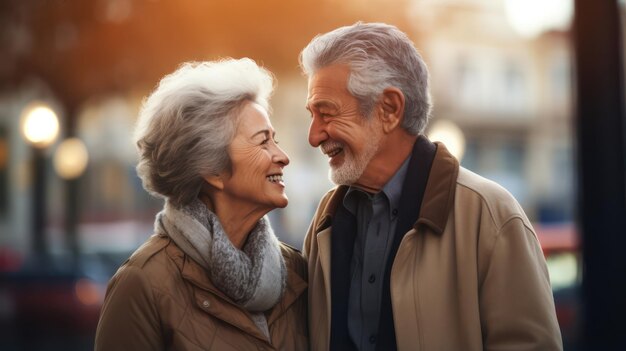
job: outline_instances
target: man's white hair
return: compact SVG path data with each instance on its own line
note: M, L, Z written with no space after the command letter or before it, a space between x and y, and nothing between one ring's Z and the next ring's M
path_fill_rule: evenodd
M364 116L369 117L383 90L389 87L397 87L405 96L405 108L402 126L409 134L416 135L423 132L429 120L432 105L429 90L429 80L427 66L407 35L394 26L381 23L363 23L359 22L353 25L342 27L315 37L300 53L300 64L303 71L309 77L321 68L335 64L346 64L351 68L347 87L350 92L359 102L360 111Z

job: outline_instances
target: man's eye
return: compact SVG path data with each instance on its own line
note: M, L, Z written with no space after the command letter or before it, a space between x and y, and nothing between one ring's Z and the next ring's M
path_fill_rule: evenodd
M264 145L268 143L269 139L265 138L267 139L264 139L261 143L261 145Z
M279 144L279 140L275 138L274 137L274 142L275 144Z

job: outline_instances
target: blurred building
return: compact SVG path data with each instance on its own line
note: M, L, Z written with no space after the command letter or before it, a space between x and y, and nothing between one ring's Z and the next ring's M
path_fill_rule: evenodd
M414 0L407 3L401 2L406 17L398 19L415 42L430 67L434 109L431 127L444 120L456 124L464 136L462 165L500 183L518 199L533 221L542 223L572 221L574 197L571 116L571 58L568 32L551 30L526 37L514 30L505 8L506 1L463 0ZM89 165L79 180L79 244L86 251L133 249L150 233L154 214L161 207L161 200L151 198L142 188L134 170L135 152L131 134L141 101L156 81L146 85L144 78L141 84L94 95L74 106L72 111L73 133L85 142L89 155ZM276 69L277 87L273 100L273 122L283 146L292 158L285 175L290 205L285 209L275 211L270 215L282 239L299 247L319 197L333 185L327 179L328 166L324 157L307 143L309 117L303 106L306 96L306 79L298 72L294 53L291 67ZM45 97L54 102L56 92L41 81L30 81L2 95L0 105L0 244L28 253L31 197L30 149L20 134L20 112L30 100ZM55 173L51 163L59 141L46 149L47 162L47 232L53 250L63 251L65 183ZM68 117L60 101L57 106L62 127ZM341 6L346 13L359 7L351 2ZM382 2L372 1L367 5L378 12ZM302 37L300 46L304 46L310 37Z
M456 140L446 139L448 146L458 146L461 165L501 184L518 199L538 231L556 239L543 244L548 256L566 249L567 256L557 258L552 280L555 287L566 287L581 277L572 252L578 249L574 236L575 172L572 123L572 57L568 27L542 28L531 33L520 31L513 16L524 15L523 11L511 11L511 4L525 3L519 0L389 0L348 1L328 0L309 2L278 1L274 3L183 0L179 2L112 0L89 2L71 0L60 2L16 2L14 6L0 6L0 45L6 46L8 55L0 55L0 111L0 271L15 268L33 252L33 151L20 132L22 111L32 100L45 100L55 108L61 124L61 136L45 150L45 237L50 253L61 256L68 253L67 234L68 181L61 179L52 162L62 140L70 134L83 140L89 156L87 167L74 184L77 188L77 240L81 255L111 254L103 284L122 260L151 234L155 214L162 208L162 200L148 196L135 172L136 157L131 135L143 97L150 93L160 77L172 71L181 61L250 56L274 72L277 79L271 118L281 145L291 158L284 177L290 206L269 213L279 239L299 248L319 200L332 185L328 178L327 158L308 144L309 113L304 109L308 84L297 68L297 54L315 34L360 20L390 22L409 34L429 65L434 109L428 135L440 127ZM535 19L543 16L552 0L530 15ZM19 80L11 72L25 73Z
M432 127L440 120L451 121L461 129L465 138L465 152L461 162L464 166L503 185L518 199L533 222L555 222L572 221L575 201L572 117L571 51L569 31L553 30L525 36L514 29L505 8L505 1L461 0L415 0L412 12L416 45L421 49L430 69L434 107Z
M465 137L462 165L500 183L516 197L534 222L554 222L571 221L574 199L571 117L571 58L568 32L551 30L529 38L514 30L506 13L505 1L461 0L416 0L408 2L404 20L411 27L404 28L414 40L430 67L434 107L432 126L443 120L456 123ZM150 198L143 190L134 170L135 154L131 133L142 97L149 93L146 83L137 87L95 95L74 107L74 134L85 142L89 155L89 164L79 183L79 241L84 250L118 250L134 248L150 231L154 214L160 207L160 200ZM273 121L279 137L292 160L285 174L290 206L270 214L280 236L296 246L300 244L318 200L332 184L327 180L327 163L323 156L307 144L308 118L303 106L306 96L306 79L296 70L294 54L292 68L277 70L277 87L273 100ZM40 81L33 81L5 94L0 101L0 196L0 244L27 253L29 247L30 167L30 151L20 134L20 112L30 100L44 96L54 100L55 92ZM63 250L64 183L54 172L51 160L59 142L45 150L48 157L47 235L51 237L52 249ZM60 103L58 113L62 121L67 118ZM346 3L344 11L349 11L356 4ZM381 3L374 0L370 5L377 10ZM311 38L302 39L301 47Z
M286 172L287 192L292 204L286 209L274 211L270 214L280 238L299 247L319 197L331 186L326 176L327 166L323 157L305 142L309 118L303 106L306 98L306 83L297 66L298 51L316 34L357 20L390 22L406 27L404 12L407 0L396 0L394 8L389 8L383 0L341 2L330 0L300 3L277 1L270 4L248 1L233 3L224 1L204 2L184 0L174 4L160 1L106 0L91 2L70 0L62 2L20 2L0 7L0 45L7 47L7 54L0 57L0 245L27 255L31 252L32 173L30 167L31 152L19 132L21 111L31 100L45 98L57 104L62 130L58 141L46 149L47 195L45 235L53 252L67 251L66 238L68 217L66 213L68 183L60 179L52 167L52 160L60 142L67 136L76 136L85 143L89 156L87 168L76 182L78 208L74 217L78 223L76 231L80 250L85 252L133 250L151 233L155 213L162 207L162 200L152 198L143 190L135 172L135 150L130 137L142 98L148 94L162 76L172 71L183 61L249 56L272 70L277 75L277 87L273 100L274 111L272 121L292 162Z
M33 187L34 183L33 168L33 150L24 137L22 131L22 114L27 105L33 101L45 99L50 96L50 91L44 83L38 80L31 80L23 85L20 89L0 95L0 248L8 249L23 254L29 253L32 243L31 233L32 227ZM63 204L57 201L53 201L58 193L60 183L58 177L55 177L51 162L52 154L56 144L43 149L44 156L49 159L46 163L45 172L48 183L45 208L52 213L63 213ZM49 100L59 110L59 105Z

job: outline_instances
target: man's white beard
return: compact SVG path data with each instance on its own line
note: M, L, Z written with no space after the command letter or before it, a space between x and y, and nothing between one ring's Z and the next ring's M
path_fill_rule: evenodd
M376 134L375 139L368 143L366 147L360 155L355 155L349 151L344 147L343 151L344 153L344 162L340 165L336 167L331 167L329 171L329 178L335 185L351 185L357 182L357 181L362 175L367 166L378 150L380 139L380 135Z

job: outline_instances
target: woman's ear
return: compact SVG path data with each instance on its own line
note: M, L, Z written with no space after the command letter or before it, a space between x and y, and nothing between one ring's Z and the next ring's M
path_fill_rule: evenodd
M208 175L203 177L206 182L213 187L219 190L223 190L224 188L224 182L222 174L219 174L215 175Z
M401 90L395 87L389 87L383 90L380 103L381 111L381 119L383 126L384 133L389 133L396 129L401 123L404 117L405 99L404 95Z

